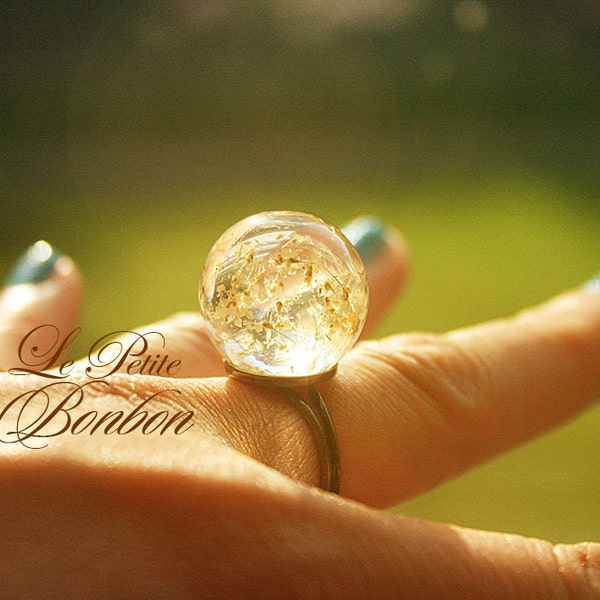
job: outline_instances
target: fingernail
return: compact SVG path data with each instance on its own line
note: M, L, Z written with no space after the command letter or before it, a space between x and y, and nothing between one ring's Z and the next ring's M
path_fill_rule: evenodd
M40 240L28 248L21 256L14 265L13 269L5 281L5 286L27 283L38 283L47 279L53 272L55 265L62 254L45 241Z
M371 217L361 217L354 220L342 227L342 231L354 246L364 262L371 260L386 246L386 228L378 219Z
M596 291L600 291L600 273L596 275L596 276L586 283L585 287L590 290Z

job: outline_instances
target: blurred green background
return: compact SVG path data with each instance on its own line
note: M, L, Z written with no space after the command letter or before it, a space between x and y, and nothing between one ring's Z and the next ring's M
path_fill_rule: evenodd
M80 351L106 332L144 324L178 310L195 310L197 282L205 255L216 237L237 219L260 210L282 208L310 211L339 224L359 214L372 214L401 229L412 248L414 267L410 288L378 333L418 330L439 331L505 315L582 282L600 270L600 185L599 30L600 5L594 0L546 1L324 0L89 2L5 1L0 9L1 78L0 277L29 243L44 237L78 260L87 282ZM600 538L600 411L595 409L569 425L398 509L407 514L565 541Z

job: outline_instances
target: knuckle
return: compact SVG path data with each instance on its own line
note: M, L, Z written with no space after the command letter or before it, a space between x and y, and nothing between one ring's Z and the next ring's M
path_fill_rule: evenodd
M363 357L358 362L372 374L373 385L384 386L388 397L402 400L410 411L417 414L437 434L454 435L455 440L465 439L465 429L477 427L486 416L486 400L491 396L493 384L490 367L484 357L465 347L458 341L442 335L426 334L398 336L390 343L388 339L384 345L378 342L366 342L360 346Z
M386 371L391 383L399 384L406 389L411 389L421 397L426 397L432 406L445 413L462 416L473 406L489 395L492 385L490 368L484 357L466 348L458 342L447 337L435 335L420 335L416 336L404 336L392 347L372 344L366 350L369 360L379 364L372 365L374 371Z

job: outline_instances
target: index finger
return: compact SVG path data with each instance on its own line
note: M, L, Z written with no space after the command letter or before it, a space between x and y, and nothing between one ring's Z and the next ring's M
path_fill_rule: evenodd
M569 419L591 405L600 394L600 293L589 288L574 290L516 316L443 335L404 334L377 341L362 342L340 362L337 376L319 386L337 430L342 462L341 494L375 506L391 506L425 491ZM313 483L318 481L318 453L306 424L276 390L231 380L215 379L205 381L218 399L218 410L231 416L223 421L227 437L235 448L294 478ZM194 402L194 392L191 388L189 402Z
M545 304L525 311L510 319L500 320L439 336L425 335L398 335L379 342L364 342L340 366L339 376L323 391L338 428L344 463L343 491L364 501L379 505L395 503L427 490L571 418L592 404L600 394L600 294L589 287L564 294Z

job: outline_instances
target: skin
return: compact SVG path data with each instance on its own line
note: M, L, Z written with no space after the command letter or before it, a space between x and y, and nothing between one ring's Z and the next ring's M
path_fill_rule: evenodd
M0 513L3 517L0 570L3 591L12 597L343 598L353 597L400 598L572 599L600 597L600 545L590 543L568 546L518 536L479 531L392 515L381 509L421 493L569 419L589 407L600 394L600 292L581 287L511 318L441 335L404 334L377 341L363 341L341 361L337 377L319 386L338 430L343 469L341 496L318 490L318 455L308 427L278 392L227 379L197 314L181 314L144 329L163 332L169 354L183 360L176 379L115 372L104 385L86 387L86 402L104 410L129 408L142 399L167 388L152 405L153 410L194 410L195 427L180 436L108 435L59 435L44 450L31 450L19 444L0 444ZM0 368L18 367L17 343L37 323L53 323L63 332L76 326L82 280L74 263L63 257L49 280L11 287L0 294ZM373 327L402 289L407 276L409 258L401 238L391 233L386 247L366 265L373 295L369 327ZM2 407L25 390L42 387L47 379L0 373L0 403ZM84 361L76 365L68 381L85 382ZM3 433L13 427L7 415L1 422ZM165 353L161 345L148 350Z

